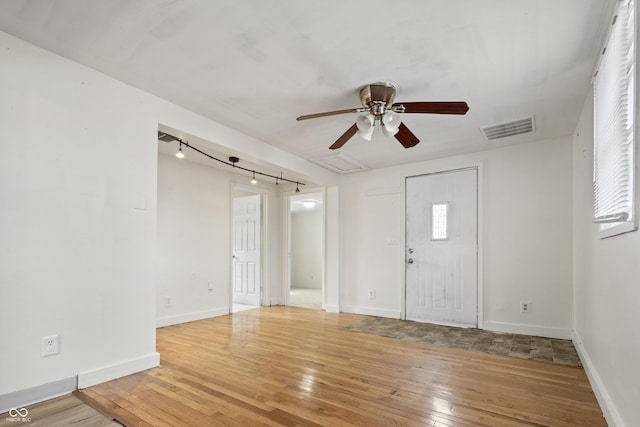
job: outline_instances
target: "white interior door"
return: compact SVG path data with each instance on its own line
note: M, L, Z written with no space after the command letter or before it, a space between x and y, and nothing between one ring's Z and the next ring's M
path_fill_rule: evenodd
M261 229L261 195L256 195L233 198L233 303L260 306L260 269Z
M473 168L406 178L406 185L406 319L418 321L476 327L477 323L477 193L477 169Z

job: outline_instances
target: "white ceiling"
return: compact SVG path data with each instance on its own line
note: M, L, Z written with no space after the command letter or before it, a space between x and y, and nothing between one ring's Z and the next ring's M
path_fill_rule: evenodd
M406 150L395 139L376 134L370 143L355 136L339 151L370 168L374 168L572 134L583 104L612 9L614 0L402 0L398 1L278 0L193 1L186 0L4 0L0 1L0 29L97 70L308 160L336 154L328 148L357 118L350 114L297 122L296 116L359 106L358 88L376 81L390 81L398 87L397 101L466 101L470 108L466 116L403 114L403 121L423 142ZM534 115L536 132L487 143L478 128Z

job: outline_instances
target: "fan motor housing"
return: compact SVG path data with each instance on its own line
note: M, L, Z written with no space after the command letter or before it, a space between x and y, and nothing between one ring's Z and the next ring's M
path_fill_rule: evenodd
M395 86L388 82L379 82L377 83L373 83L365 86L360 89L360 99L363 107L367 108L371 107L375 104L379 104L384 105L386 109L391 106L395 100L396 90Z

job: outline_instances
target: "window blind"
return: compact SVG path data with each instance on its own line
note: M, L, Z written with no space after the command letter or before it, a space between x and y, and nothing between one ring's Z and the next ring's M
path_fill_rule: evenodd
M635 95L635 27L634 0L620 0L611 33L594 79L594 223L618 223L632 220L634 208L634 183Z

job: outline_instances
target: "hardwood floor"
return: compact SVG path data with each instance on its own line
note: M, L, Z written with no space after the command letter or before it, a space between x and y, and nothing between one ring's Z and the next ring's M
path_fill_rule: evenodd
M130 426L206 426L210 425L369 426L409 425L424 426L607 426L582 368L466 351L348 331L345 327L365 317L289 307L266 307L226 316L157 329L157 348L161 355L161 367L99 385L77 392L77 396L101 412Z
M116 423L105 417L73 396L68 395L58 398L49 400L35 405L31 405L27 408L17 408L22 412L13 414L7 413L0 415L0 427L17 426L44 427L64 427L71 426L94 427L121 427L121 425Z

